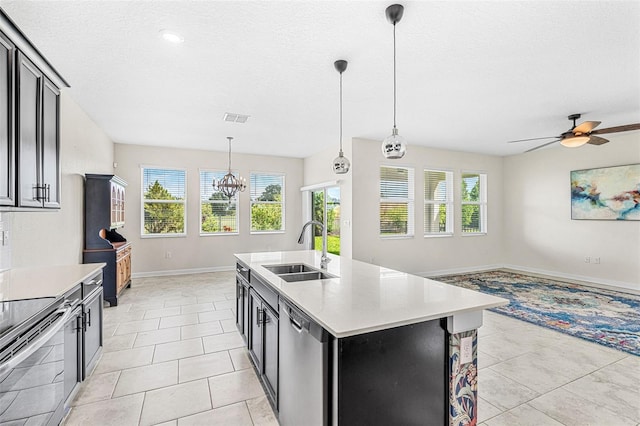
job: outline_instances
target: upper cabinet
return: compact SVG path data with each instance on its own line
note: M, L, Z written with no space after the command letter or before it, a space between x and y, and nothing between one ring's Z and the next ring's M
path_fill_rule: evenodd
M14 77L14 65L15 47L11 41L0 32L0 206L11 206L15 205L15 159L14 155L15 151L15 142L13 133Z
M17 210L21 208L36 209L60 209L60 87L68 85L52 66L0 8L0 210Z

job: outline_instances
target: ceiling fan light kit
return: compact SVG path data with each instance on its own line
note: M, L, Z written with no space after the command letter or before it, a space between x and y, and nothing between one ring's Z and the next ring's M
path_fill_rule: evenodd
M229 152L228 173L216 183L215 178L212 185L214 189L222 193L229 198L229 204L232 198L239 192L243 192L246 188L246 179L242 177L238 176L239 177L234 176L231 171L231 142L233 139L233 137L227 137L229 145Z
M392 134L384 139L381 147L384 157L388 159L400 159L406 154L406 143L403 137L398 134L398 130L396 124L396 61L396 25L401 19L405 8L399 4L395 4L386 8L386 16L388 21L393 24L393 95L394 99L393 106L394 121L393 125Z
M334 173L339 174L345 174L349 172L350 166L350 161L344 156L342 146L342 116L343 118L342 109L342 73L346 70L348 63L346 60L338 60L334 62L335 69L339 72L340 76L340 87L339 91L340 95L340 104L339 139L339 152L338 156L333 161L333 169Z
M585 144L591 139L587 136L573 136L575 137L571 137L565 138L560 141L561 145L566 146L564 147L574 148L579 147Z

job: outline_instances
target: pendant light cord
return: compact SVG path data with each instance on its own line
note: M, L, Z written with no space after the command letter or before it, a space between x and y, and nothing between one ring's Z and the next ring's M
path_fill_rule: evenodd
M231 142L232 138L230 137L228 137L229 147L228 159L229 167L228 172L231 173Z
M393 118L394 126L394 130L396 127L396 24L394 21L393 28L393 62L394 84L394 120Z
M340 109L339 107L340 113L340 119L339 123L340 127L339 132L340 138L339 143L340 141L340 154L344 153L343 152L342 145L342 133L343 125L342 121L343 117L342 106L343 103L342 98L342 72L340 72Z

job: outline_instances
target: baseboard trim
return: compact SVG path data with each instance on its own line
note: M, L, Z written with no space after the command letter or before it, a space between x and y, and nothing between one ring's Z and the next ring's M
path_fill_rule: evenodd
M154 271L146 272L140 272L132 273L132 278L138 278L157 277L164 276L185 275L203 273L216 272L231 271L235 270L235 266L232 265L230 266L200 268L185 269L173 270Z
M602 289L620 291L635 294L640 294L640 288L637 284L621 281L609 280L598 278L541 269L509 264L496 264L492 265L488 265L432 271L416 274L428 278L439 276L478 272L499 269L508 269L517 272L524 272L539 275L545 278L565 280L573 283L577 283Z

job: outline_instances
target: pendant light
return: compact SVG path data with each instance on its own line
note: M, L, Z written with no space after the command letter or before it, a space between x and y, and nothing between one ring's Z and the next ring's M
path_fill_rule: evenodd
M233 137L227 137L229 144L229 163L228 172L223 178L219 180L217 185L214 178L213 185L214 189L221 192L229 198L229 202L231 202L231 199L235 196L238 191L243 192L246 188L246 180L239 176L237 177L232 174L231 169L231 142L233 139Z
M392 132L392 134L384 139L382 143L382 154L388 159L400 159L406 154L406 141L398 133L396 125L396 24L402 19L404 8L401 4L394 4L386 8L386 16L388 21L393 24L393 60L394 88L393 92L394 96L394 104L393 108L394 112L394 122Z
M338 156L333 161L333 169L334 173L339 174L345 174L349 172L350 166L350 161L344 156L342 148L342 80L342 73L346 70L348 63L346 60L338 60L333 63L335 68L340 74L340 129L339 136L340 148Z

